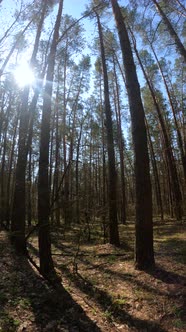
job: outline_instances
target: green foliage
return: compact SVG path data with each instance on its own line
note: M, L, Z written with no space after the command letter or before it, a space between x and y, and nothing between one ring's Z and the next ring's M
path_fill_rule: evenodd
M120 307L121 307L127 303L127 299L125 298L119 298L114 301L114 305L119 308Z
M112 311L110 311L109 309L105 311L104 314L105 318L109 320L110 321L112 321L112 315L113 315Z
M20 325L20 321L17 319L12 318L9 314L3 311L0 311L0 332L13 332L17 331L18 326Z
M116 262L117 258L117 256L113 254L114 255L109 255L107 259L109 263L113 263Z

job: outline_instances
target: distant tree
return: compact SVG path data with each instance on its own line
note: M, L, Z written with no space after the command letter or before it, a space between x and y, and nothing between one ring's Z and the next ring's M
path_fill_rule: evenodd
M58 47L58 55L57 59L59 76L58 74L58 82L60 90L60 103L62 111L60 115L62 119L60 126L60 140L63 148L62 157L62 167L65 174L63 184L63 207L62 207L65 224L70 224L71 220L71 212L72 212L70 200L70 171L71 167L68 167L70 161L68 157L72 157L73 144L73 138L70 143L71 147L71 152L69 156L68 152L68 148L69 142L67 137L71 137L70 128L72 113L73 113L75 117L76 111L74 110L74 106L78 106L84 83L82 80L81 72L82 66L80 62L78 67L74 62L73 57L78 51L82 50L84 44L83 35L82 36L83 30L82 25L69 15L64 15L62 23L60 29L62 32L63 39L59 38L60 41ZM84 61L85 64L85 58Z
M117 128L118 144L120 159L120 167L121 187L121 221L124 225L126 222L126 189L125 178L124 149L124 140L122 128L121 113L122 113L121 109L120 98L121 98L120 93L120 88L117 75L116 68L116 60L114 54L113 55L113 66L115 91L114 92L115 103L115 108L117 124Z
M113 138L113 128L111 108L110 104L109 95L108 75L107 70L105 53L103 35L102 28L99 15L97 11L95 11L97 21L99 36L101 59L103 75L104 93L104 98L105 118L105 122L107 134L107 139L108 161L108 172L109 180L108 178L109 184L108 191L109 207L109 221L110 243L112 244L119 245L120 241L119 240L118 224L117 215L117 197L116 186L117 180L115 161L114 141Z
M158 169L155 154L152 139L150 132L148 123L146 119L145 118L146 127L148 138L150 153L151 157L151 161L153 170L155 191L156 195L156 200L158 208L158 212L160 215L161 221L165 220L164 219L164 213L163 206L161 189L159 173L158 174ZM145 105L145 100L144 102L144 107Z
M171 144L170 139L165 120L162 113L161 108L158 101L158 94L156 90L155 89L152 79L150 79L148 74L144 66L140 57L136 46L134 42L134 48L141 67L143 73L152 96L153 102L156 109L161 128L165 146L168 163L171 179L171 185L173 197L174 207L175 217L176 215L177 220L181 220L182 218L182 197L179 182L178 174ZM153 69L151 72L152 76L154 72L154 70ZM154 63L152 63L153 67ZM156 70L155 66L154 69Z

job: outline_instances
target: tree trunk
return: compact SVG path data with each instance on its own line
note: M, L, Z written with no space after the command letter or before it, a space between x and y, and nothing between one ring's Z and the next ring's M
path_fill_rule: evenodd
M49 223L50 209L50 193L48 173L49 161L50 129L51 107L52 101L53 79L54 75L55 59L59 34L63 4L63 0L60 0L59 5L58 12L55 24L53 37L50 52L48 59L48 66L46 78L46 82L44 90L44 94L42 114L40 145L39 169L38 184L38 211L39 233L39 244L40 266L40 270L42 275L46 276L53 272L54 270L53 262L51 254L51 250L50 227Z
M116 0L111 0L113 11L115 18L119 36L125 71L126 83L129 101L132 125L132 131L135 159L135 171L136 193L136 235L135 258L135 262L136 268L143 269L152 267L154 264L153 235L152 210L152 199L148 152L147 141L147 135L146 131L144 110L141 98L140 90L130 42L128 34L120 8Z
M15 187L13 199L12 215L11 222L11 241L14 245L17 251L21 254L26 254L25 228L25 213L26 209L25 204L25 178L27 159L26 139L27 135L28 127L28 102L29 88L27 85L24 89L22 96L22 100L20 120L19 131L18 152L18 156L16 168L15 181Z
M178 36L171 23L164 12L159 4L156 0L152 0L158 11L165 25L166 26L169 33L174 40L176 45L177 49L181 55L182 56L183 56L185 63L186 61L186 50L184 46Z
M29 120L29 113L28 106L29 90L31 89L27 85L22 92L20 121L19 130L18 155L16 170L15 189L14 194L12 214L11 233L11 241L15 246L17 251L22 254L26 253L25 228L26 201L25 178L28 151L27 147L27 143ZM46 3L44 0L41 17L39 22L35 39L34 47L31 58L30 63L31 67L35 65L37 52L39 47L39 42L42 30L42 28L46 11Z
M96 15L98 27L100 46L102 66L103 73L104 91L104 96L106 123L107 138L108 160L108 174L109 178L108 181L109 185L108 187L109 193L108 191L109 205L109 225L110 239L110 243L118 246L120 244L118 227L117 212L117 195L116 186L117 178L115 164L115 153L114 149L113 130L112 117L110 104L109 95L108 77L106 63L104 46L102 29L99 16L96 12Z
M14 51L16 48L21 38L24 34L26 31L30 26L33 22L33 18L27 25L24 29L19 35L18 39L17 40L12 47L9 52L3 64L0 69L0 77L2 76L7 65L14 52Z
M158 103L157 100L152 84L149 79L141 60L134 41L134 49L140 65L143 73L152 96L153 102L157 112L159 121L161 127L165 145L166 152L168 160L168 164L170 172L171 179L172 189L174 204L174 210L177 220L181 220L182 218L182 197L180 189L179 181L175 162L170 141L164 119Z
M10 95L9 104L6 111L6 117L4 125L4 138L2 156L1 162L0 177L0 222L2 226L6 218L5 207L7 198L6 193L5 187L6 185L6 177L7 177L5 173L6 159L7 144L8 128L8 124L10 120L10 115L12 99L11 94Z
M83 123L81 123L80 128L79 136L77 141L76 156L75 173L75 182L76 200L76 221L79 225L80 221L80 202L79 195L79 162L80 146L82 134L82 129Z
M9 230L10 224L10 220L12 208L12 205L11 186L13 163L15 150L16 140L18 125L19 114L17 114L14 125L14 131L12 139L12 143L10 155L9 160L8 170L7 189L6 193L7 197L6 204L6 225ZM19 110L19 105L18 108ZM13 185L12 186L13 188Z
M182 137L178 123L176 115L176 111L174 105L169 88L161 65L159 61L153 46L151 43L150 45L156 60L164 83L168 98L171 108L173 114L176 131L177 132L178 144L180 151L182 163L184 176L185 182L186 184L186 151L184 151L184 146L183 142Z
M148 138L151 155L151 159L154 176L155 184L156 199L158 208L159 210L158 212L160 213L161 221L165 220L164 219L163 209L162 198L161 192L160 181L159 177L157 164L156 162L154 150L151 137L150 134L147 122L145 118L146 127Z
M116 89L115 107L117 122L118 140L120 159L120 167L121 187L121 198L122 196L121 203L121 223L124 224L126 223L126 203L125 184L125 176L124 157L124 140L122 131L121 116L121 112L119 96L119 88L116 70L115 61L115 57L113 57L114 71L114 77Z

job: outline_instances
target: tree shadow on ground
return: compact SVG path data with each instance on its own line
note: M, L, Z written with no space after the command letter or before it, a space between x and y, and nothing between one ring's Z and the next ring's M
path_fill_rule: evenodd
M4 240L3 232L0 232L0 269L1 273L0 284L0 330L3 331L15 331L17 326L18 322L13 316L6 308L6 304L10 301L10 299L9 295L11 295L11 302L17 300L17 296L16 296L14 287L11 279L14 279L14 275L13 277L12 272L10 261L7 252L3 249L7 246ZM7 275L9 275L9 280L7 279Z
M163 255L168 256L170 256L170 251L171 253L171 259L172 259L176 262L183 264L186 264L186 240L178 238L167 238L169 239L165 239L162 243L161 239L160 241L155 240L157 241L155 242L159 242L159 254L160 256L163 251Z
M101 241L102 237L100 236L98 236L97 241L99 242L96 242L96 238L95 238L89 241L83 235L79 230L79 233L76 231L75 235L72 238L72 235L66 234L66 236L64 236L63 232L62 234L58 232L51 232L52 243L54 244L56 248L61 249L67 249L67 252L70 248L68 247L72 246L72 249L75 249L75 247L83 245L89 246L102 245L108 244L108 242L104 243L105 242ZM127 252L129 251L133 252L133 239L131 236L131 239L132 245L126 241L120 244L120 250L124 250ZM69 245L67 245L61 242L69 242ZM127 239L129 239L128 232L127 234ZM131 229L132 234L134 233L133 229L132 231Z
M104 313L109 313L110 317L115 321L122 324L127 324L129 327L137 329L139 331L145 330L153 332L166 332L158 323L146 320L141 319L134 317L130 314L127 311L128 304L124 305L123 308L118 307L114 302L111 296L106 292L100 289L91 283L87 278L83 278L81 275L72 273L69 268L65 266L61 267L57 267L62 269L63 273L65 273L68 279L74 283L76 287L77 287L83 292L89 296L90 298L94 300Z
M140 288L142 292L143 291L148 292L155 295L165 296L166 295L170 297L174 297L175 295L170 296L169 294L151 286L146 283L136 279L135 275L133 275L129 273L122 273L118 271L114 271L108 268L103 267L105 266L100 267L102 266L96 268L105 273L108 273L108 275L112 275L117 278L118 278L123 281L126 282L131 285L131 284Z
M3 290L4 294L8 295L8 300L10 300L15 308L16 312L27 306L28 311L30 310L34 315L34 320L37 327L37 331L57 331L67 330L71 332L80 331L84 332L91 331L100 332L99 327L86 315L81 306L76 303L62 285L58 283L52 286L41 277L31 266L26 258L17 256L12 248L9 249L8 265L6 279L0 286ZM7 246L10 246L7 239L1 244L4 249L3 255L7 255ZM8 315L7 309L2 308L1 313ZM10 329L5 329L2 331L10 331ZM5 303L1 302L5 308ZM16 331L13 327L11 331Z
M129 281L129 282L139 286L139 287L143 288L144 291L146 291L154 293L158 295L166 295L165 293L161 292L161 291L141 282L135 278L132 274L126 273L122 273L117 271L113 271L104 266L108 264L107 263L101 264L94 264L92 263L84 257L81 257L81 263L83 263L87 266L90 266L91 269L97 269L101 271L105 271L106 273L114 275L118 277L124 281ZM178 274L173 272L167 271L161 267L156 265L156 268L150 271L147 271L147 273L152 275L155 279L158 279L165 283L170 284L183 284L183 286L186 282L186 278ZM74 253L72 249L70 249L62 244L59 244L56 240L54 244L56 246L55 247L63 251L65 257L65 253L67 253L67 255L71 252L72 256ZM125 261L132 258L130 256L126 254L124 257L124 261ZM82 256L79 252L78 255ZM121 262L123 259L120 259Z
M165 269L158 265L155 265L157 266L153 269L147 271L145 271L156 279L160 280L165 283L168 284L173 284L186 285L186 277L182 276L177 273L169 271L166 271Z
M174 235L174 234L182 232L184 229L185 231L185 225L181 224L176 224L175 222L173 223L165 223L158 225L161 227L155 226L154 228L154 232L158 234L161 234L161 237Z
M157 266L153 269L146 272L155 278L155 279L160 280L165 283L170 287L169 297L171 297L171 293L172 293L172 297L179 298L177 297L182 298L182 305L179 306L179 317L184 323L185 325L186 319L185 315L186 299L186 295L184 291L183 292L183 287L186 286L186 277L174 272L168 271L161 267L163 266L155 265ZM173 286L172 290L171 291L171 286Z
M98 254L100 253L94 253L92 247L95 244L91 243L84 243L83 241L83 245L86 245L86 247L90 247L93 251L89 251L80 247L82 246L76 243L74 244L69 243L69 245L61 243L61 239L53 237L52 242L52 243L56 249L58 249L62 252L64 256L74 256L81 257L81 261L84 260L84 264L87 261L82 258L83 256L96 257L113 256L117 256L119 261L121 256L125 257L125 260L132 259L134 255L132 247L126 243L121 244L119 250L117 249L119 248L113 248L117 250L110 253L104 253ZM87 263L89 264L88 260ZM105 245L104 243L103 246Z

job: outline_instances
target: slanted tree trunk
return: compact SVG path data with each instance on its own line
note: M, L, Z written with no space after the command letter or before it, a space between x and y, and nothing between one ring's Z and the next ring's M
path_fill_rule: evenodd
M23 30L22 33L21 31L18 38L10 50L3 64L0 69L0 77L2 76L7 65L15 50L22 36L24 36L25 33L30 26L33 22L33 18L32 18L27 25Z
M153 100L154 105L156 109L159 121L162 131L166 152L170 174L171 180L171 186L173 195L173 199L174 203L173 206L175 214L177 220L181 220L182 218L182 197L179 182L177 170L173 153L169 137L164 119L155 94L153 85L152 84L149 79L141 60L137 49L134 40L134 49L140 65L148 86Z
M152 0L152 1L156 7L165 25L166 26L169 33L172 38L174 39L177 49L179 52L183 57L185 62L186 62L186 50L180 39L177 34L168 18L162 9L160 5L157 0Z
M53 260L52 261L51 250L50 227L49 221L50 213L50 197L49 178L48 174L49 160L50 126L51 111L52 99L53 81L54 75L55 59L59 34L63 4L63 0L60 0L54 30L52 42L48 59L48 65L46 77L46 82L44 90L43 106L42 111L41 133L40 140L39 172L38 181L38 212L39 234L39 246L40 266L40 270L42 275L47 276L54 271Z
M180 129L178 123L177 117L176 116L176 112L169 88L164 74L163 71L161 64L158 59L157 55L153 46L152 43L150 45L156 60L164 83L168 98L171 108L173 114L176 131L177 132L178 144L180 151L181 159L182 161L183 171L185 182L186 184L186 151L184 151L184 145Z
M105 115L106 119L105 123L106 125L107 139L108 161L108 187L109 193L108 191L109 207L109 223L110 243L118 246L120 244L118 227L117 212L117 194L116 187L117 177L115 163L115 153L114 149L113 130L112 117L110 104L109 95L108 77L106 63L104 46L102 28L100 20L99 15L95 12L97 20L99 36L101 56L102 68L103 72L104 92L104 99Z
M136 268L142 269L151 268L154 264L153 235L152 210L152 199L148 152L144 110L141 98L139 85L130 42L124 19L122 15L121 10L116 0L111 0L112 7L115 18L119 36L125 70L126 84L129 101L132 125L132 131L135 159L135 173L136 195L136 234L135 257L135 262Z

